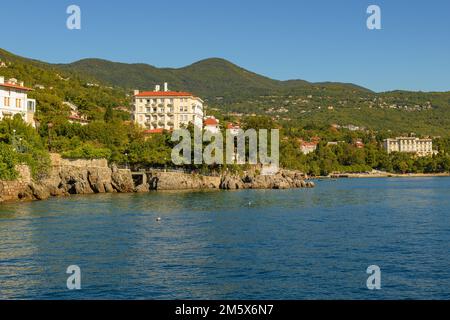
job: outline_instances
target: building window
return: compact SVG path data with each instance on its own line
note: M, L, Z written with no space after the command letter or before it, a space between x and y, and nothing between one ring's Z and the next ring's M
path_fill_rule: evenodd
M35 101L33 100L29 100L31 101L28 101L27 111L30 112L35 112Z
M9 107L10 105L10 98L8 97L4 97L4 105L5 107Z
M21 99L16 99L16 106L17 108L21 108Z

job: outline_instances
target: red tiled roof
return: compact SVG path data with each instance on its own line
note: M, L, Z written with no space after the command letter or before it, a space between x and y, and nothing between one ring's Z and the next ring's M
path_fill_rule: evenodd
M301 144L302 147L315 147L319 144L318 143L314 142L308 142L302 141Z
M164 129L162 128L156 128L158 129L153 129L145 130L144 133L147 134L162 133L163 133Z
M90 121L86 119L79 116L73 115L72 115L68 117L69 119L74 120L78 120L84 122L88 122Z
M237 124L235 127L232 123L228 123L227 125L227 129L240 129L240 128Z
M204 125L212 125L214 126L218 124L218 121L214 118L208 118L204 120Z
M143 91L134 96L137 97L165 97L169 96L173 97L178 96L193 96L193 94L188 92L165 91L164 91Z
M0 85L0 86L5 87L17 89L28 91L32 91L33 89L26 87L15 84L7 83L3 83L1 84Z

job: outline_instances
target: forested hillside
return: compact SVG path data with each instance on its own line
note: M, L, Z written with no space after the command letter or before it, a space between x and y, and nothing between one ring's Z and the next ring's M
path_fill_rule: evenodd
M251 72L222 59L215 58L203 60L182 68L158 68L144 64L126 64L97 59L85 59L69 64L51 64L19 57L0 49L0 58L11 63L10 67L1 69L2 75L18 77L30 85L43 85L46 89L37 89L32 93L39 101L39 117L56 113L63 109L58 102L69 101L79 106L80 110L92 119L99 119L106 108L120 105L129 106L130 100L129 94L133 88L150 90L156 84L167 82L172 90L190 91L206 100L209 112L219 115L233 114L239 117L247 115L266 115L278 121L289 123L293 126L317 125L322 126L337 124L342 126L351 125L377 130L390 130L396 134L408 134L412 132L421 135L448 136L450 132L450 92L439 92L433 93L398 91L377 93L353 84L327 82L323 83L311 83L301 80L278 81Z

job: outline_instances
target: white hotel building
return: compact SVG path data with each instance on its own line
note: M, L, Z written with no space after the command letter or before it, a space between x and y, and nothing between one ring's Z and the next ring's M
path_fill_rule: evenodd
M421 139L414 137L398 137L394 139L384 139L384 147L387 153L396 152L414 153L418 156L427 156L432 155L437 153L437 151L433 150L432 139Z
M159 85L155 86L155 90L141 92L137 90L134 91L133 105L134 105L132 117L135 123L148 130L172 130L179 129L182 125L186 126L190 123L202 128L203 114L203 101L199 98L188 92L183 92L169 91L166 82L162 91Z
M11 118L15 116L13 115L19 114L22 116L23 120L35 127L34 115L36 108L36 101L33 99L28 99L27 93L33 89L28 88L24 86L23 82L19 82L15 79L10 79L6 81L4 77L0 75L0 121L4 118Z

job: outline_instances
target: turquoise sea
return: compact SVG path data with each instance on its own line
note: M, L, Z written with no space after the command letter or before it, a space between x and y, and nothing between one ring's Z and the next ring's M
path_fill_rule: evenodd
M157 192L142 194L109 194L56 198L40 202L1 204L0 209L0 299L300 299L450 299L450 178L387 178L383 179L343 179L336 181L317 181L315 189L166 192ZM81 290L68 290L66 268L75 264L81 268ZM381 270L381 290L368 290L366 268L377 264Z

